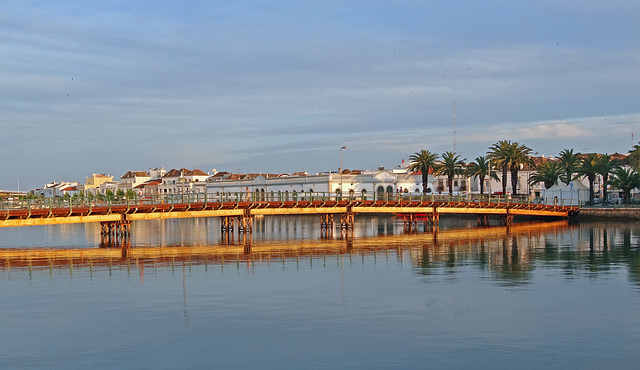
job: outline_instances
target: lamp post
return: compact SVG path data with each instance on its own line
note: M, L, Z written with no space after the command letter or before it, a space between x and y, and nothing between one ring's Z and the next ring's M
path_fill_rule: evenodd
M342 150L347 148L346 146L342 146L340 149L340 196L342 196L343 185L342 166Z
M488 163L488 175L489 179L488 183L489 201L490 203L491 195L491 185L492 179L491 175L492 171L491 162L491 158L489 158Z

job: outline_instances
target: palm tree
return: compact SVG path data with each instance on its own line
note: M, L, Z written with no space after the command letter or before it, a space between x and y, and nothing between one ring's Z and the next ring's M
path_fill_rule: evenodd
M511 175L511 182L513 194L517 195L518 172L521 168L521 166L530 165L531 162L530 157L532 149L523 144L521 144L514 142L511 146L509 154L510 154L509 161L509 168Z
M453 178L455 175L459 175L463 173L464 160L460 160L460 156L454 152L448 151L442 154L442 162L436 165L434 174L439 175L443 175L447 176L447 184L449 188L449 194L452 195L453 191Z
M557 161L549 160L541 163L536 167L536 171L529 179L529 184L533 185L540 182L544 182L545 189L549 189L554 185L558 183L558 180L561 175L563 171L562 164Z
M580 161L579 153L574 153L572 149L565 149L560 152L558 157L560 164L562 168L562 172L560 176L561 181L568 185L573 180L573 176Z
M602 175L603 182L602 187L602 191L603 201L607 202L607 189L609 174L613 172L613 170L619 167L618 161L616 159L612 159L609 154L604 154L600 156L598 163L598 174Z
M422 183L423 193L427 193L428 187L428 176L430 169L433 169L438 156L436 153L432 153L428 150L423 149L419 152L414 153L409 157L410 163L408 170L414 172L421 171L422 177Z
M594 198L594 183L597 176L599 172L599 158L598 154L592 153L582 158L576 169L577 177L587 178L589 183L589 202L593 204Z
M611 185L615 188L619 189L623 191L623 203L629 203L631 197L630 194L631 190L640 186L640 176L635 170L631 169L625 169L621 167L618 167L612 170L613 177L611 180Z
M531 148L517 142L512 142L508 140L502 140L492 145L489 149L488 156L492 162L495 161L497 167L502 168L502 186L503 194L506 194L506 183L507 171L511 172L511 179L512 191L514 195L517 194L518 173L522 165L525 165L530 163Z
M487 157L490 162L497 168L501 169L502 173L502 177L501 181L502 187L502 193L506 195L507 179L507 175L509 167L509 161L508 154L511 142L507 140L501 140L496 143L492 145L487 153Z
M497 180L499 179L495 171L492 171L490 167L490 163L485 156L480 156L476 157L474 162L470 163L466 170L465 169L465 174L470 177L475 177L479 178L480 186L480 195L484 194L484 181L486 176L490 176L488 178Z
M637 170L640 168L640 143L637 144L633 146L633 147L628 153L627 159L631 167Z

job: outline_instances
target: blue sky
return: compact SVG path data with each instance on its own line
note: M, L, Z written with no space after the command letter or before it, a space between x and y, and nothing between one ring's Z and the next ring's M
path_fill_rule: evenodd
M238 172L314 172L338 169L341 145L345 169L391 168L417 151L425 148L438 153L454 149L452 113L456 101L456 150L469 160L484 154L491 144L502 138L522 142L540 154L554 155L565 148L593 152L626 152L640 140L640 50L639 1L540 0L536 1L144 1L13 1L0 4L0 151L2 171L0 189L16 189L19 178L21 191L42 186L49 181L82 181L93 173L108 173L118 178L129 170L147 170L151 167L215 169Z

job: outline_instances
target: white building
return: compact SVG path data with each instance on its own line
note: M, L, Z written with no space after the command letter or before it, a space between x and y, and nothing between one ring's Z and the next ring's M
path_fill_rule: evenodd
M71 196L78 194L78 188L79 184L76 182L53 182L45 185L43 189L39 189L34 193L37 195L41 195L46 198L50 198L61 197L67 194Z
M206 187L202 186L210 176L210 175L198 169L190 170L183 168L181 169L173 169L167 172L162 178L162 183L158 185L157 191L161 194L181 194L200 193L205 191Z
M335 194L340 193L346 195L372 197L374 191L378 194L393 193L400 192L418 194L422 192L421 176L404 173L397 173L387 170L355 171L344 170L342 174L338 173L320 173L315 175L303 174L290 175L286 174L277 175L273 174L248 174L244 175L228 174L224 176L213 175L206 183L206 192L211 195L232 194L260 193L267 197L273 197L280 193L286 194L311 193Z

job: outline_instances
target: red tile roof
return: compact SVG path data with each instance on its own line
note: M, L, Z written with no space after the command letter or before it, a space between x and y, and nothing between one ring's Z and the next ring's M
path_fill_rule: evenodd
M149 175L147 172L143 171L128 171L126 174L121 177L122 178L126 178L145 177L149 177Z

